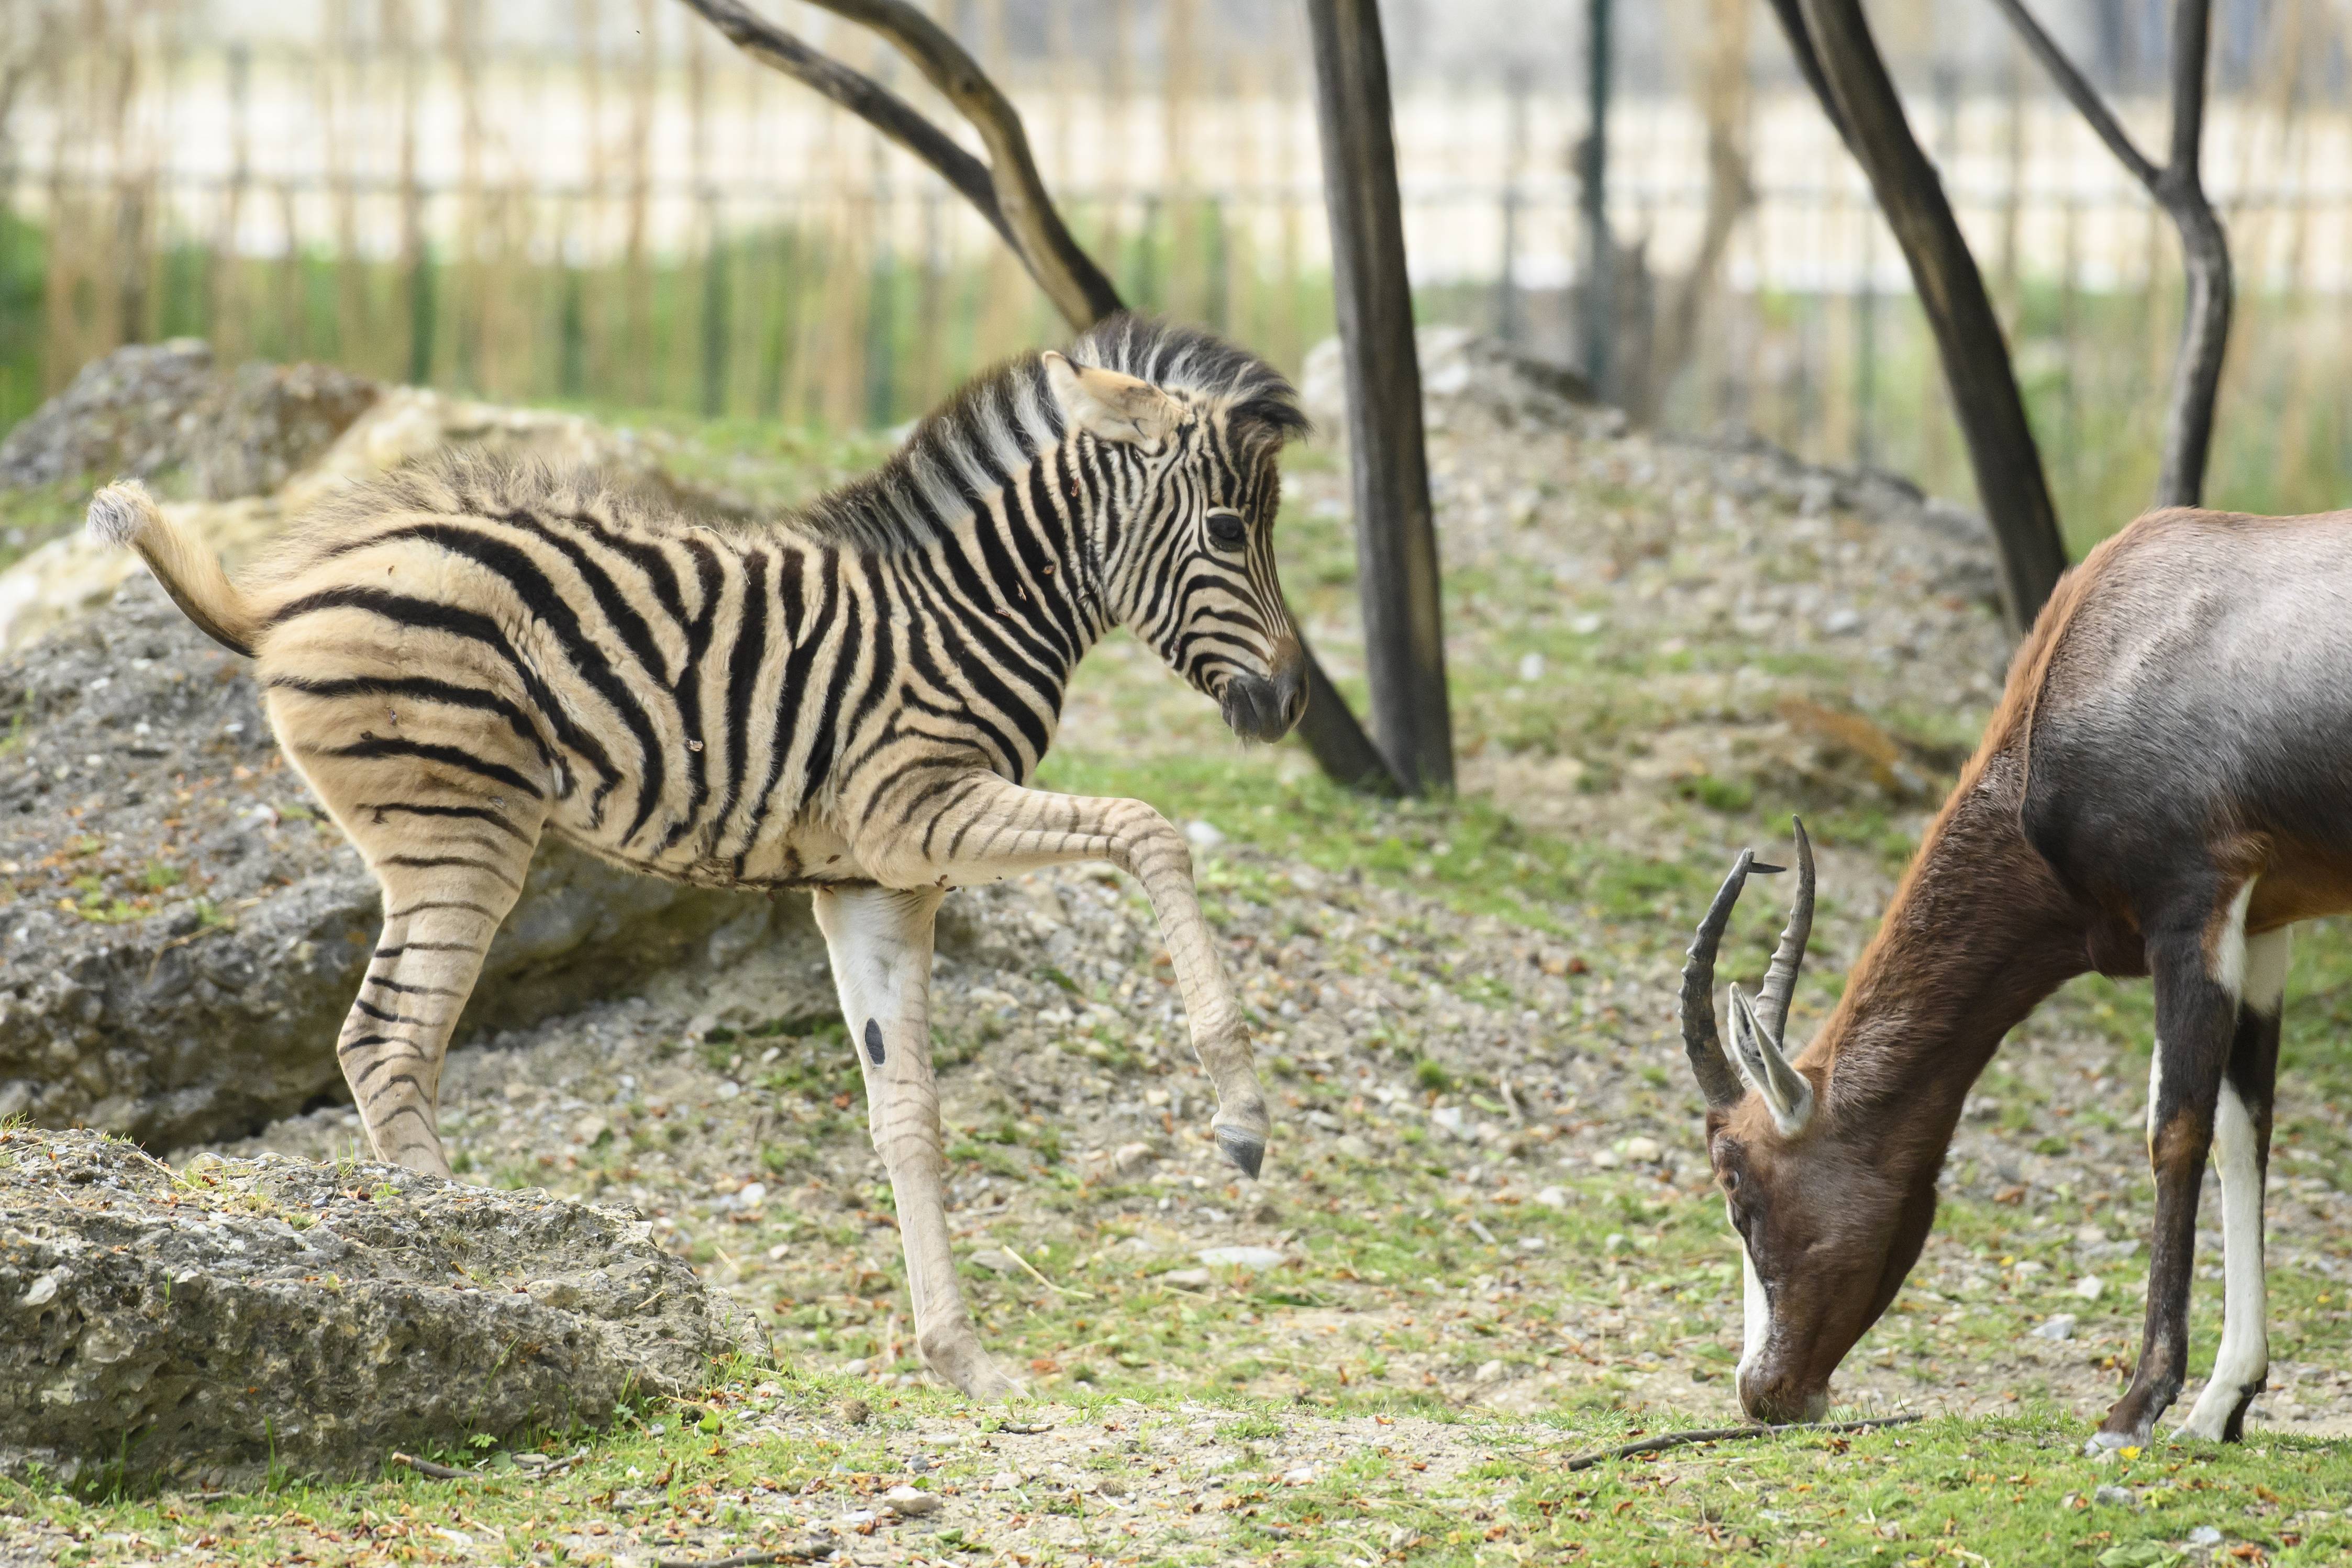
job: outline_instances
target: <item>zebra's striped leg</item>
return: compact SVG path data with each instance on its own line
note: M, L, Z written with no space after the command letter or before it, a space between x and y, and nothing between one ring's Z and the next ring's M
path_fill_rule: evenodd
M378 1157L421 1172L449 1175L436 1127L438 1081L446 1048L499 925L520 894L530 860L530 843L466 831L444 841L419 843L412 837L398 851L369 856L383 891L385 919L381 936L338 1043L340 1062Z
M995 1399L1022 1391L985 1354L955 1278L943 1187L943 1156L938 1098L930 1061L928 1006L935 914L944 894L935 886L906 891L869 888L820 890L814 894L814 914L827 944L844 1014L866 1082L872 1139L891 1180L908 1271L918 1341L927 1365L972 1398Z
M1221 1151L1233 1165L1253 1178L1260 1172L1270 1123L1242 1015L1198 904L1188 844L1175 828L1149 805L1131 800L1076 797L1026 789L992 775L976 775L946 790L922 787L919 795L945 801L927 818L919 813L870 849L860 844L860 860L887 880L905 885L948 885L1001 878L1052 864L1104 860L1139 880L1152 903L1184 998L1193 1048L1214 1083L1219 1103L1211 1128Z

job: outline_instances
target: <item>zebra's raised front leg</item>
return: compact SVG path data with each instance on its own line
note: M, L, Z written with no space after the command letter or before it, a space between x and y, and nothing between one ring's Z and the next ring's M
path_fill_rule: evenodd
M1270 1123L1242 1015L1198 903L1189 848L1181 833L1150 805L1132 800L1068 796L1025 789L991 774L969 774L944 788L938 779L909 778L866 814L867 821L891 824L858 845L860 862L893 884L946 886L998 879L1052 865L1087 861L1106 861L1140 881L1155 911L1186 1006L1192 1042L1215 1089L1219 1105L1211 1127L1219 1149L1233 1165L1254 1179L1261 1169Z
M904 890L868 887L819 890L813 895L815 916L827 943L841 1004L866 1084L872 1139L892 1185L908 1278L918 1343L927 1365L971 1398L994 1399L1022 1392L985 1354L955 1277L943 1186L943 1152L937 1089L931 1068L928 1009L935 915L944 894L935 887Z

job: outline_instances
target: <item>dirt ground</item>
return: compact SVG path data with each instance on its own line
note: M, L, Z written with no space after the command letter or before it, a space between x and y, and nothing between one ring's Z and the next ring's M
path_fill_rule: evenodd
M624 1486L560 1536L578 1561L709 1557L772 1525L858 1562L917 1562L981 1546L1015 1560L1221 1560L1314 1537L1313 1561L1380 1562L1452 1531L1475 1558L1521 1467L1625 1431L1732 1422L1739 1325L1736 1248L1707 1180L1673 1009L1687 926L1737 847L1784 842L1788 810L1802 808L1823 842L1823 904L1791 1030L1817 1024L1997 693L2007 653L1980 533L1887 481L1809 472L1769 452L1683 446L1465 402L1432 436L1464 787L1454 806L1389 806L1337 797L1294 748L1245 751L1136 643L1117 639L1085 666L1047 782L1143 794L1188 828L1208 909L1252 1017L1277 1124L1263 1181L1237 1182L1205 1141L1211 1106L1146 904L1101 867L1040 873L950 901L934 998L963 1277L989 1342L1039 1400L1003 1417L933 1394L909 1343L897 1237L818 945L803 909L782 911L773 938L668 974L632 996L457 1051L443 1082L442 1126L465 1179L575 1193L639 1208L668 1245L772 1324L777 1378L724 1396L724 1448L817 1467L788 1488L725 1483L656 1533ZM2038 1418L2054 1453L2106 1407L2137 1341L2147 1204L2141 1133L2147 1006L2126 988L2075 986L2015 1034L1973 1098L1946 1171L1946 1213L1901 1299L1839 1375L1845 1409ZM2352 1272L2333 1072L2294 1069L2284 1087L2271 1212L2275 1360L2253 1423L2270 1433L2335 1434L2352 1422L2343 1298ZM1291 465L1284 555L1313 641L1344 683L1356 671L1342 472L1326 453ZM357 1148L353 1113L327 1104L221 1150L332 1157ZM450 1560L530 1560L504 1531L453 1514L405 1538ZM1737 925L1727 977L1757 969L1779 919L1765 893ZM876 1498L906 1483L955 1489L940 1512L897 1520ZM2332 988L2341 945L2323 933L2297 980ZM1290 1495L1328 1499L1311 1528L1276 1518ZM667 1455L693 1413L630 1435ZM2219 1288L2200 1286L2200 1353L2209 1361Z
M1279 1123L1264 1181L1237 1184L1204 1142L1209 1107L1144 903L1107 872L1074 868L956 896L937 982L948 1121L959 1132L953 1201L982 1319L1041 1396L1089 1396L1128 1382L1207 1385L1288 1406L1269 1465L1313 1467L1374 1437L1439 1469L1470 1464L1499 1430L1462 1417L1612 1409L1640 1424L1729 1422L1738 1327L1732 1242L1708 1188L1671 1008L1690 903L1652 893L1541 901L1538 924L1475 911L1440 869L1331 870L1317 846L1243 818L1193 826L1206 894L1259 1035ZM1777 829L1755 802L1800 802L1833 823L1802 1026L1865 938L1913 835L1995 695L2008 640L1981 594L1981 549L1957 523L1790 468L1777 459L1462 418L1435 439L1469 799L1610 860L1714 865ZM890 1226L815 942L802 920L777 944L452 1058L442 1124L476 1179L541 1185L637 1206L716 1281L769 1312L782 1364L894 1386L915 1384ZM2020 1030L1971 1103L1945 1178L1951 1208L1895 1312L1845 1366L1838 1394L1854 1408L1985 1416L2031 1404L2095 1420L2135 1344L2143 1263L2142 1055L2110 992L2077 988ZM1072 703L1062 749L1133 769L1215 741L1213 720L1129 643L1099 654ZM2347 1208L2320 1153L2287 1141L2276 1169L2273 1272L2344 1281ZM1027 1490L1079 1471L1116 1435L1066 1416L1043 1434L995 1439L1004 1471L967 1500L994 1543L1054 1541L1053 1514L1013 1524ZM1108 1359L1068 1294L1108 1281L1264 1309ZM2332 1434L2352 1420L2341 1332L2284 1347L2255 1420L2271 1429ZM1171 1455L1108 1506L1166 1521L1200 1495L1199 1434L1231 1414L1181 1404L1151 1416ZM1373 1431L1365 1416L1314 1416L1336 1373L1426 1399L1444 1416ZM327 1107L238 1145L326 1157L354 1146L352 1113ZM1248 1273L1200 1261L1210 1248L1258 1248L1314 1280L1296 1302L1267 1301ZM1350 1270L1322 1244L1407 1223L1425 1233L1387 1270ZM1307 589L1316 641L1344 673L1353 650L1328 589ZM1342 478L1312 465L1294 477L1297 514L1330 517ZM2319 1090L2290 1080L2280 1126L2327 1121ZM959 1417L899 1434L917 1451L971 1435ZM1300 781L1304 760L1281 754L1245 763ZM1571 663L1528 645L1549 634L1581 651ZM2076 1321L2063 1339L2034 1336L2061 1313Z

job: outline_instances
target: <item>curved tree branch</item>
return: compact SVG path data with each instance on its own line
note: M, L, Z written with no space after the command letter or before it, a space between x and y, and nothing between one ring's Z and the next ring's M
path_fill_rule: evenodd
M1856 145L1853 131L1826 76L1818 49L1804 19L1799 0L1769 0L1770 6L1781 26L1801 75L1842 141L1859 162L1863 160L1863 150Z
M2210 0L2178 0L2174 12L2171 94L2172 118L2168 161L2160 169L2138 150L2095 91L2020 0L1993 0L2066 99L2171 219L2180 238L2188 286L2180 348L2169 396L2155 504L2161 507L2200 504L2232 307L2231 265L2225 231L2201 185L2200 166L2210 39Z
M982 216L1018 254L1020 247L999 205L990 166L963 148L914 108L874 80L809 47L798 37L758 16L735 0L682 0L744 53L792 77L865 120L937 172Z
M2020 0L1992 0L2065 97L2126 169L2153 193L2161 172L2139 151L2101 98Z
M814 4L873 28L906 54L980 132L992 155L988 162L977 159L902 99L762 18L737 0L683 0L745 53L803 83L860 118L933 169L992 224L1074 329L1081 330L1125 308L1116 289L1071 236L1042 183L1017 110L960 45L922 13L898 0L811 0ZM1395 775L1301 636L1307 667L1309 703L1299 725L1299 736L1326 774L1343 786L1387 795L1399 792Z
M1081 329L1122 308L1117 291L1069 234L1045 188L1016 109L954 37L907 0L811 0L814 4L866 26L889 40L974 127L987 149L997 197L1017 253L1070 324Z
M1911 131L1901 99L1874 42L1860 0L1771 0L1800 63L1872 185L1877 204L1900 246L1937 341L1955 413L1967 444L1981 504L1997 541L2005 607L2018 632L2030 626L2067 564L2035 439L2019 392L2002 330L1935 167Z

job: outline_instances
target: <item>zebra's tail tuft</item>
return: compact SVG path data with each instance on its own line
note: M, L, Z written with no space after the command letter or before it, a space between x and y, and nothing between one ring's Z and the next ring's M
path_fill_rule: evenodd
M93 495L87 515L87 529L93 539L107 546L134 549L174 601L199 629L233 652L250 657L260 625L248 601L227 576L216 554L162 511L145 487L134 479L110 484Z

